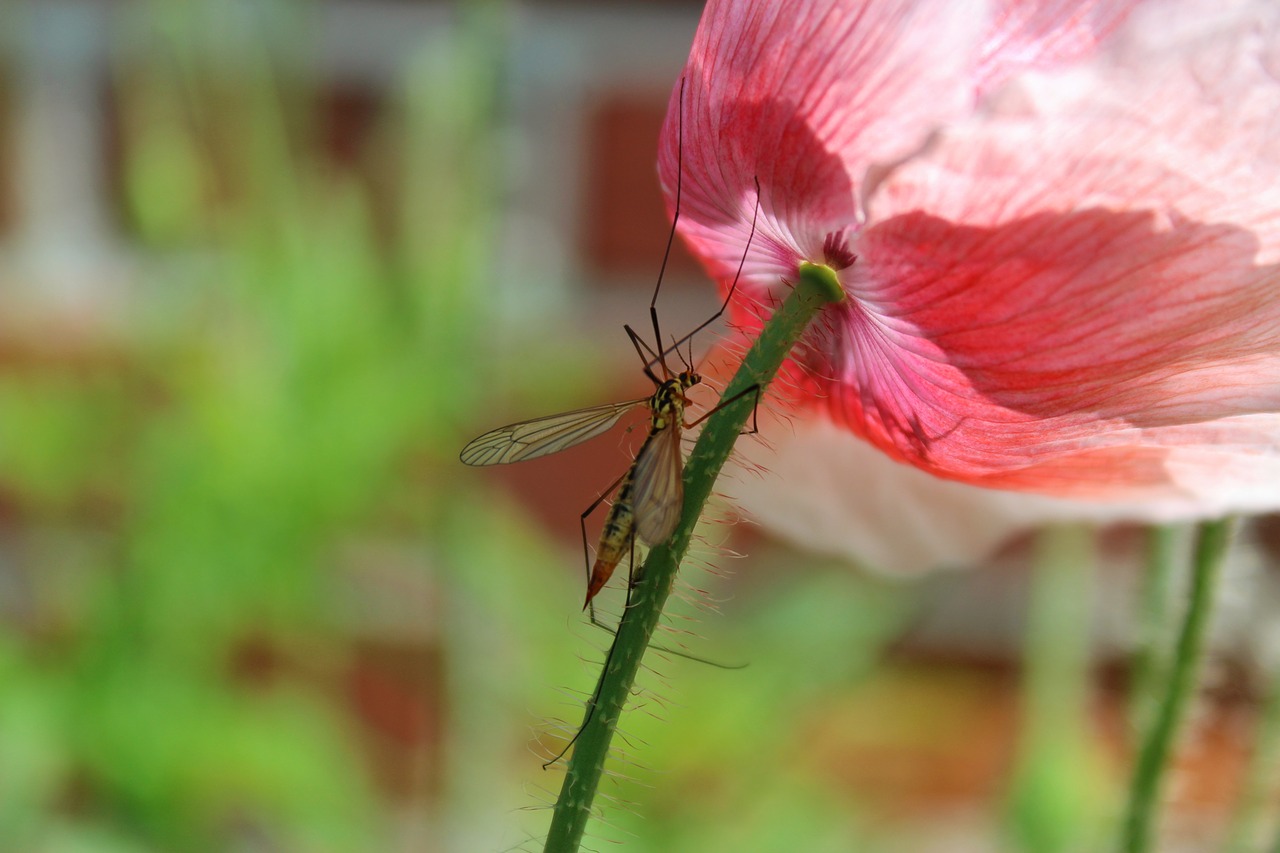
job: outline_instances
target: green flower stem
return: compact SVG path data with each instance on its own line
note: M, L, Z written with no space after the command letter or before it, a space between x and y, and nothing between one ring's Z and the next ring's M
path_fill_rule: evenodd
M1216 590L1232 528L1231 519L1201 523L1198 531L1189 600L1180 628L1163 695L1155 709L1135 764L1124 827L1121 849L1129 853L1145 853L1153 848L1155 832L1155 817L1170 757L1187 707L1194 691Z
M680 522L669 540L652 548L622 617L607 668L603 670L567 769L544 849L549 853L569 853L579 850L613 736L648 645L715 480L753 410L755 395L748 394L714 413L706 423L689 458L684 475L684 502ZM827 267L801 263L799 282L765 326L721 398L726 401L754 386L764 391L809 323L825 305L843 300L844 295L834 272Z
M1136 732L1148 730L1158 705L1160 689L1167 683L1170 663L1172 631L1168 625L1177 574L1175 556L1180 539L1178 527L1170 525L1154 525L1148 529L1146 564L1140 592L1137 647L1134 660L1129 699L1131 729Z

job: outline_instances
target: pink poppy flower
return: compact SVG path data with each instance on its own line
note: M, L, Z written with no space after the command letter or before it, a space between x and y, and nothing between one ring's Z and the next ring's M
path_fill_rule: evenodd
M799 460L831 461L857 439L931 475L973 485L1113 504L1121 514L1172 517L1280 507L1280 80L1280 7L1268 2L1004 2L987 9L947 0L914 3L710 0L694 40L681 108L677 87L660 143L659 168L669 204L675 204L678 110L683 109L683 187L679 231L724 288L731 280L748 238L757 177L761 187L759 227L749 250L735 320L749 328L805 260L836 266L850 299L828 313L789 377L799 432L816 441L811 448L785 446L762 463L772 471L761 517L814 487L787 470ZM1081 504L1031 502L1051 515L1099 515Z

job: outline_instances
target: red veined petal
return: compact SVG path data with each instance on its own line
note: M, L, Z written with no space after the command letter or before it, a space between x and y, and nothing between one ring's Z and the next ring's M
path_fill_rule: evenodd
M1000 0L990 12L990 22L984 33L974 77L980 94L996 87L1011 75L1031 69L1051 67L1070 62L1093 53L1105 37L1114 30L1138 4L1131 2L1108 2L1104 0L1040 0L1034 3L1023 0Z
M913 574L941 568L963 568L981 562L1012 536L1047 522L1177 521L1265 504L1280 472L1280 456L1258 457L1226 447L1173 447L1162 464L1175 481L1158 495L1131 495L1131 500L1103 502L1074 500L985 488L937 478L889 458L824 417L801 417L785 423L762 412L760 426L768 444L741 440L717 487L734 503L773 532L814 550L852 559L871 570L897 574Z
M684 74L683 118L677 84L660 141L658 170L670 204L674 205L677 162L684 157L680 232L726 287L736 269L749 233L757 179L761 186L761 215L742 282L747 289L793 274L799 260L820 260L827 235L855 228L864 220L864 200L888 168L919 151L939 127L970 114L977 95L1020 68L1045 66L1075 58L1098 43L1135 3L1100 0L1086 2L1010 0L989 13L970 4L939 0L813 3L790 0L711 0L704 12Z
M979 31L925 16L905 32L901 7L840 5L834 17L855 10L850 28L813 25L819 12L803 13L791 39L776 4L761 4L768 14L734 23L727 4L714 4L695 41L688 83L682 234L725 285L749 231L753 173L762 183L762 229L746 267L757 292L772 293L800 259L823 261L823 246L835 231L857 261L841 274L851 300L828 314L804 357L812 375L791 374L801 397L900 460L945 477L988 485L1109 499L1183 500L1212 512L1280 503L1280 478L1253 476L1275 466L1280 405L1279 186L1274 139L1280 138L1277 12L1263 5L1194 2L1165 3L1131 19L1095 57L1103 33L1124 17L1121 7L1084 7L1086 19L1052 20L1068 4L1011 5ZM932 63L916 48L923 40L951 46L965 59ZM659 163L672 190L674 134L669 120ZM902 80L866 76L869 55ZM910 86L922 80L935 101Z
M838 310L838 343L824 350L819 372L830 379L819 389L831 414L897 458L943 476L993 484L1012 483L1009 475L1057 457L1161 441L1150 431L1280 410L1280 300L1273 298L1280 279L1272 266L1252 264L1257 242L1241 229L1181 222L1168 227L1149 214L1088 210L1073 214L1043 214L994 229L965 228L922 214L905 214L871 228L859 243L860 261L847 283L854 298ZM1037 486L1028 476L1017 476L1025 488ZM1100 489L1116 487L1109 477Z
M1280 89L1265 60L1280 38L1280 18L1227 12L1206 35L1183 24L1159 47L1123 39L1116 52L1086 71L1025 83L1033 106L961 127L886 181L873 209L880 220L856 244L863 263L848 277L854 293L831 388L832 412L895 456L941 475L990 484L1104 495L1170 481L1167 445L1237 444L1234 418L1280 411L1280 190L1278 157L1270 143L1280 128ZM1242 426L1246 454L1275 452L1251 420ZM1161 22L1139 17L1133 24L1147 39Z

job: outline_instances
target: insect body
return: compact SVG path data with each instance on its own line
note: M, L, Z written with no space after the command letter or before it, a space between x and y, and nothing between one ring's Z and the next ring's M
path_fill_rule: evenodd
M686 399L685 392L702 381L697 373L688 369L673 377L659 381L652 397L593 407L512 424L487 432L466 445L460 454L461 462L476 466L511 463L544 456L576 445L609 430L627 411L646 405L650 411L649 432L636 458L619 483L613 504L605 522L595 563L591 571L585 605L589 604L633 545L634 536L651 545L668 538L678 521L683 503L681 440ZM584 517L592 512L599 502L584 512Z
M677 170L676 204L666 249L649 308L655 343L652 348L629 325L624 327L655 389L650 397L592 407L511 424L483 434L463 447L459 459L468 465L481 466L522 461L558 452L600 435L615 425L626 412L645 405L650 411L649 433L629 470L582 514L584 552L586 548L586 519L616 486L617 493L605 523L595 562L589 573L586 607L605 584L622 558L631 550L637 537L650 546L670 537L682 512L683 501L681 438L684 429L695 425L718 409L752 393L758 403L759 389L755 386L724 402L691 424L684 423L684 410L689 401L684 392L703 381L687 362L683 371L675 373L666 360L673 353L683 361L679 348L723 315L734 295L755 230L760 203L760 186L756 180L756 203L747 244L734 279L718 311L664 350L655 306L679 220L683 169L681 160ZM682 121L677 155L682 158ZM659 366L661 377L653 371Z
M661 383L649 401L651 413L649 432L632 466L623 477L604 525L584 604L588 605L608 580L616 567L631 547L635 536L650 545L663 541L673 532L683 505L682 465L680 447L684 408L688 401L683 392L701 382L701 377L690 369Z
M466 445L460 453L461 462L476 466L510 463L545 456L576 445L609 430L629 411L645 405L649 411L648 433L631 466L581 516L584 557L587 551L586 518L617 489L603 528L594 565L589 569L585 608L591 611L592 624L610 630L595 618L592 602L624 557L630 555L633 572L635 539L655 546L672 535L683 511L683 464L681 446L683 430L696 425L716 411L752 394L758 406L760 389L755 385L724 401L690 424L684 421L688 390L703 381L680 348L722 316L733 298L755 233L760 204L760 184L755 180L756 201L746 245L735 276L718 311L665 350L655 306L679 221L682 192L683 117L678 126L676 196L671 229L649 309L654 338L652 347L629 326L624 327L655 389L650 397L587 408L507 425L483 434ZM582 727L557 755L544 764L544 768L558 761L576 741ZM676 374L666 360L673 354L683 362L685 369ZM598 696L592 695L583 728L592 717ZM701 660L678 650L662 649L674 655ZM611 645L605 663L606 671L617 644ZM629 584L626 606L630 606L631 588ZM754 410L751 431L756 432ZM683 105L683 79L679 104Z

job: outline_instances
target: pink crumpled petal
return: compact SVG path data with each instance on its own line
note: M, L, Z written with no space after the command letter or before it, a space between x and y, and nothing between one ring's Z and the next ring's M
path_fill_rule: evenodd
M812 441L807 450L836 469L831 429L863 439L901 463L962 483L1111 502L1111 513L1129 517L1191 516L1280 507L1280 126L1280 10L1264 3L1005 3L983 17L966 4L711 2L699 29L685 75L681 235L726 288L746 245L758 177L761 224L749 250L736 319L751 328L757 306L775 300L801 261L857 258L839 274L851 300L828 314L802 356L806 374L795 373L798 432ZM754 510L767 523L783 503L814 493L800 444L769 459L770 497ZM673 203L678 147L677 92L660 145L660 173Z
M888 567L920 567L930 560L973 558L1009 531L1048 517L1169 519L1280 507L1280 91L1280 6L1264 3L1005 3L979 15L966 3L742 3L711 1L686 66L680 233L726 289L745 247L759 178L761 224L749 249L735 319L748 330L759 324L760 306L774 303L801 261L856 260L839 273L851 300L827 314L789 376L795 433L771 435L777 452L747 451L766 479L742 476L736 497L764 523L831 550L840 542ZM678 154L677 90L659 148L659 172L673 205ZM868 442L896 462L871 457L859 442ZM1048 499L997 492L995 488L1044 493ZM897 511L908 530L883 523ZM901 464L960 483L940 483Z

